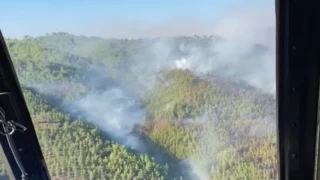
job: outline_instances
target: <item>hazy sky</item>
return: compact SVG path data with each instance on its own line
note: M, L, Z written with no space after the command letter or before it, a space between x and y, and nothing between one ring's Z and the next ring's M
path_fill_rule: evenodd
M5 37L15 37L20 38L25 35L38 36L53 32L67 32L79 35L110 37L145 37L181 35L210 34L214 31L216 22L221 22L222 16L227 16L230 14L234 14L240 6L243 12L250 10L262 8L265 11L273 11L273 0L89 0L11 0L9 1L1 0L0 7L0 27Z

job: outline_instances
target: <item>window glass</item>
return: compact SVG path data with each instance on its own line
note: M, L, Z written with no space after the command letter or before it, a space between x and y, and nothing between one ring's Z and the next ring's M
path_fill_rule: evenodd
M134 1L82 1L44 1L6 1L0 8L0 24L28 105L45 160L52 179L113 179L117 180L138 179L183 179L190 180L255 179L264 180L277 179L276 148L275 94L275 37L274 2L262 0L214 1L199 0L171 1L167 0L157 1L138 0Z
M10 170L7 159L5 156L2 148L0 144L0 180L9 180L10 178L9 179L9 174L13 174L11 172L11 168Z

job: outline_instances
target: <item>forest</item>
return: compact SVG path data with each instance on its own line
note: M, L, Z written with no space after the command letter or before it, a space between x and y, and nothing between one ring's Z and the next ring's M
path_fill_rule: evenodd
M249 51L233 56L222 56L218 49L229 40L216 36L200 37L201 36L146 39L106 39L98 37L75 36L67 33L59 32L37 37L26 36L22 39L6 39L6 43L16 70L36 131L49 172L52 179L125 180L271 180L277 180L275 114L275 98L273 94L242 77L239 68L248 61L260 60L268 48L257 44L250 45ZM5 174L6 170L1 162L0 169L1 174ZM237 58L232 61L225 58Z

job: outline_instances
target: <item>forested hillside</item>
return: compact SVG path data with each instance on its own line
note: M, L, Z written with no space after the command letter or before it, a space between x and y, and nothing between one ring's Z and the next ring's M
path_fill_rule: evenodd
M213 180L266 180L277 179L276 157L275 110L275 102L274 95L248 81L240 77L241 71L234 68L247 59L259 59L268 49L260 45L253 45L248 52L243 52L238 62L230 61L226 64L220 63L227 58L218 51L226 40L216 37L181 37L162 39L105 39L97 37L76 36L66 33L55 33L40 37L26 37L21 40L8 38L6 42L16 69L36 130L49 171L53 179L93 179L156 180L160 179ZM216 67L210 69L210 65Z

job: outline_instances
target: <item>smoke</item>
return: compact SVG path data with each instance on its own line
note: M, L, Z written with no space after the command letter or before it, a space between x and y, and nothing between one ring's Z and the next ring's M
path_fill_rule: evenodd
M275 62L271 50L266 46L249 43L245 41L226 40L226 41L215 43L213 42L209 48L205 50L194 46L186 47L180 50L188 49L189 54L175 60L176 67L182 69L191 69L195 74L199 75L203 73L208 74L213 73L216 75L223 77L232 77L246 81L248 84L261 89L267 92L274 92L275 86L274 66Z
M274 4L271 0L270 2L259 2L248 4L245 3L239 6L232 7L220 16L223 17L215 23L215 33L216 33L232 41L222 46L217 47L222 54L228 54L232 57L223 58L223 62L228 62L228 59L238 59L238 60L233 69L229 70L229 73L238 77L246 81L253 86L261 88L268 92L275 93L275 9ZM256 49L252 46L256 44L261 44L267 48L264 53L258 54L260 49ZM236 57L241 57L239 53L247 53L252 55L243 59Z
M268 46L269 47L275 47L275 7L273 1L255 1L257 2L244 3L242 2L230 7L223 12L219 16L220 18L215 22L214 27L214 33L229 39L246 41L253 43L260 43Z
M205 159L187 159L183 161L187 166L191 167L192 171L190 177L191 175L191 179L202 180L210 180L210 176L208 172L206 164L207 160Z
M119 88L112 88L100 93L91 93L84 97L78 100L74 101L71 107L73 113L78 113L83 116L84 119L98 126L106 132L111 137L116 141L134 149L143 150L143 143L139 139L134 133L136 125L139 125L144 118L145 111L137 104L137 100L134 99L121 89Z
M219 141L217 137L218 137L217 132L221 125L219 121L216 116L211 114L202 113L205 114L193 119L188 118L183 120L183 124L190 124L205 127L195 133L197 133L197 151L190 157L182 161L186 166L190 167L192 171L190 177L193 180L210 180L212 175L211 172L215 165L215 154L219 152L219 150L235 142L241 142L253 137L258 138L266 138L276 133L276 122L274 117L269 117L256 119L244 118L247 120L234 120L229 124L227 126L228 131L238 133L229 141Z
M203 39L197 37L193 37L194 42L189 42L182 39L176 38L145 40L145 47L132 56L133 64L129 68L128 74L135 76L132 82L128 83L126 87L110 87L106 90L101 92L93 92L74 102L71 107L80 111L84 115L86 120L95 124L101 128L117 141L142 152L144 145L139 139L135 132L136 127L142 124L145 118L145 109L137 104L136 97L131 94L126 92L128 88L141 93L151 91L156 82L162 81L158 75L162 70L179 69L188 69L198 76L205 74L213 74L222 77L235 78L243 80L249 84L266 92L274 93L275 89L275 68L274 27L273 14L264 13L264 11L257 11L258 7L251 7L248 9L234 10L215 24L216 32L225 38L219 40L216 38L210 38L203 44ZM210 129L198 139L200 144L197 158L190 158L183 161L187 164L192 167L194 174L202 180L206 180L210 179L210 169L213 165L212 160L208 159L209 155L215 152L221 144L215 140L215 134ZM266 136L274 132L274 121L266 120L256 120L248 123L248 136ZM118 77L120 82L122 77Z
M153 88L156 82L162 81L158 74L163 70L178 69L188 69L198 76L205 74L212 74L223 77L230 77L240 79L245 81L252 86L259 88L267 92L275 93L275 50L274 13L273 6L253 6L251 5L247 7L231 8L219 16L223 17L212 24L212 33L224 37L220 39L215 37L211 38L205 38L193 37L192 42L182 38L176 38L145 40L144 45L137 53L133 54L131 59L134 63L127 67L128 71L121 74L124 76L131 76L132 82L124 82L123 77L119 76L112 80L121 82L126 85L122 86L104 82L105 86L97 91L90 92L69 104L65 104L65 109L67 109L73 114L79 114L81 118L98 126L116 141L140 151L144 151L144 145L136 133L136 127L143 123L146 115L145 109L136 94L148 92ZM216 151L220 143L215 140L215 135L209 128L208 133L204 133L199 139L200 146L198 151L199 159L191 158L185 161L188 164L193 168L195 174L202 180L208 180L210 176L208 168L212 166L211 161L206 155ZM264 134L274 133L273 129L275 129L270 123L275 121L264 120L262 121L256 120L257 123L250 124L249 135L256 136L267 124L270 130ZM69 86L54 86L46 85L48 92L57 91L62 92L70 89ZM100 77L99 81L92 77L88 81L87 86L96 87L106 79ZM83 75L93 76L87 72ZM203 116L197 117L203 121ZM192 120L199 123L198 119ZM193 123L191 120L186 123Z
M214 153L215 155L218 150L218 149L221 145L221 143L217 140L216 135L213 128L211 127L207 127L209 128L204 131L206 132L199 132L200 136L199 139L198 137L199 141L198 151L194 158L191 158L186 161L188 165L192 167L193 173L198 177L194 179L206 180L210 180L211 175L210 172L211 169L214 165L214 161L212 158Z
M172 39L156 39L150 43L140 52L134 57L137 61L136 70L140 73L136 81L143 86L152 87L156 79L156 74L163 69L170 69L174 68L185 69L190 69L197 75L212 73L222 77L231 77L244 80L249 84L271 94L275 92L275 20L273 4L265 3L252 3L251 5L247 4L235 7L231 7L223 13L219 15L220 19L212 22L212 34L223 38L219 38L215 36L200 40L199 37L193 37L194 43L182 40L178 38Z
M206 44L206 47L198 43L187 43L176 40L159 40L150 47L137 54L134 57L137 62L133 70L136 76L135 83L139 85L140 89L145 88L150 90L159 79L157 74L163 70L174 69L188 69L194 72L195 75L200 76L204 74L213 74L219 77L240 79L245 81L249 84L266 92L271 93L275 93L275 61L273 48L262 44L258 44L237 40L230 40L216 41L212 38L209 43Z
M249 84L270 93L275 93L275 26L273 5L264 7L258 6L250 6L246 8L242 7L239 9L234 8L232 11L227 11L223 17L216 25L215 32L219 35L226 37L227 40L217 43L213 42L209 48L209 53L195 46L189 46L181 48L191 52L190 55L185 56L175 60L176 67L182 69L190 69L197 74L214 72L223 77L235 77L244 80ZM215 139L215 134L205 133L199 140L199 147L202 158L189 159L185 162L192 167L194 173L202 180L206 180L210 179L210 167L215 166L207 162L214 162L207 159L211 156L205 156L218 150L219 144ZM266 118L264 119L252 120L245 125L244 129L248 134L247 138L251 136L258 137L267 136L275 133L276 126L275 119ZM186 121L190 123L204 123L206 118L202 116L196 119Z

